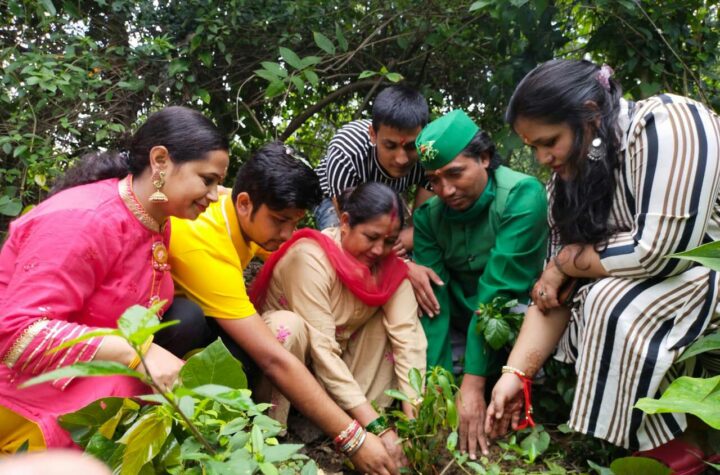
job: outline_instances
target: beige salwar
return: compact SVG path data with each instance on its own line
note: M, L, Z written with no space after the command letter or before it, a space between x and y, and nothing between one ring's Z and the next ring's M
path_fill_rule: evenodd
M280 342L292 353L309 366L321 384L342 409L350 410L372 399L383 408L392 401L383 392L388 389L397 388L413 398L417 396L409 383L408 374L412 367L425 371L427 341L417 315L417 304L410 282L406 279L383 307L370 307L358 299L343 285L322 249L311 239L302 239L297 242L275 266L263 310L265 320ZM271 395L272 408L269 415L285 424L290 405L278 390L272 388ZM332 228L324 231L339 244L339 229ZM288 310L294 312L271 312L275 310Z

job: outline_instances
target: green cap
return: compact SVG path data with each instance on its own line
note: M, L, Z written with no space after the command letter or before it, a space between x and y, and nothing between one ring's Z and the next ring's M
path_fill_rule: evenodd
M458 109L452 111L428 124L417 137L416 144L422 166L426 169L433 170L443 167L455 158L465 148L480 129L474 122L463 110Z

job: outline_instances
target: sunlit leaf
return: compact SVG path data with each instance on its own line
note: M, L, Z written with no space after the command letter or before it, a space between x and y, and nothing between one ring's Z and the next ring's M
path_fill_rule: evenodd
M673 472L670 468L658 461L650 458L642 457L625 457L614 460L610 466L610 469L614 475L636 475L640 474L647 475L669 475Z
M116 362L106 361L92 361L90 362L81 362L42 374L23 383L19 388L23 388L49 381L66 378L93 376L105 376L120 375L129 376L143 380L144 376L122 364Z
M676 412L693 414L715 429L720 429L720 379L720 375L712 378L695 378L684 376L673 381L659 399L645 398L640 399L634 406L649 414L662 413L672 413Z
M412 402L410 398L406 395L400 391L392 389L390 389L385 391L385 394L390 397L396 399L407 402Z
M486 341L493 349L498 350L504 346L510 340L511 334L511 330L509 324L504 320L500 318L490 318L487 322L483 333Z
M371 77L377 75L378 73L374 71L366 70L364 71L362 71L358 77L358 79L363 79Z
M683 361L699 354L720 349L720 333L714 333L705 336L699 339L687 348L678 359L677 362Z
M134 475L138 473L143 466L157 455L164 444L167 437L170 433L172 422L162 411L150 412L137 420L117 442L127 445L122 461L121 470L121 475Z
M691 260L699 263L704 266L720 272L720 241L715 241L700 246L690 250L669 255L665 258L673 258Z
M204 385L213 384L235 389L247 389L247 378L240 362L232 356L219 338L202 351L192 356L181 369L180 377L184 386L188 388L194 388Z

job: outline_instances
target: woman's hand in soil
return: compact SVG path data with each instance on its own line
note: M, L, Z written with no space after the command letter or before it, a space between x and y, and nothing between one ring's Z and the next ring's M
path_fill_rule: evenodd
M471 460L476 460L476 454L478 445L484 455L488 455L488 442L485 433L485 417L486 405L484 397L485 377L469 374L465 374L456 400L459 416L459 448L462 453L468 452Z
M150 375L157 385L164 391L170 391L178 378L180 370L185 362L157 344L152 344L143 358L147 368L141 363L136 369L141 373Z
M485 424L485 431L488 436L492 438L496 438L502 436L507 433L511 426L513 430L517 429L522 408L522 383L516 375L512 374L503 374L494 387L492 393L491 400L488 406Z
M380 437L390 457L395 461L397 465L403 467L408 465L408 462L402 449L402 445L398 436L394 430L389 430Z
M350 458L357 471L363 473L383 475L391 474L395 475L399 474L399 470L396 464L392 458L387 452L381 439L371 433L367 433L365 441L355 454Z
M432 287L432 283L439 286L445 285L440 278L433 270L427 267L416 264L412 262L407 262L408 268L408 277L411 283L419 306L422 312L432 318L440 312L440 307Z

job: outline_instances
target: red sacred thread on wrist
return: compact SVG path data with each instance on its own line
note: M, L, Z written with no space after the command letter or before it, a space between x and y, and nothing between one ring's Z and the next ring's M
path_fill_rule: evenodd
M524 417L518 425L518 431L528 427L534 427L535 423L532 417L533 410L532 406L531 397L532 379L526 376L524 372L516 368L509 366L502 366L502 374L511 373L517 376L521 381L523 386L525 413Z

